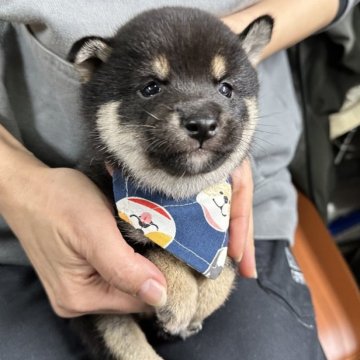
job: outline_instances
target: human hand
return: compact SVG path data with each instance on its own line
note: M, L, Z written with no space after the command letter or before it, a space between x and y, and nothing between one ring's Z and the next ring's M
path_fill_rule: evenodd
M254 187L250 162L248 159L245 159L240 167L237 168L232 174L232 182L233 188L230 218L230 229L229 254L238 264L239 273L245 277L253 278L257 277L255 257L255 253L253 229L253 191Z
M8 178L11 182L2 200L0 210L5 219L20 241L41 280L55 312L61 317L72 317L90 313L122 313L146 311L148 307L145 302L151 305L161 305L166 301L165 280L161 272L149 261L135 252L122 238L107 200L97 187L85 176L76 170L68 169L50 169L36 160L37 166L28 166L32 160L28 153L23 155L28 157L23 169L19 168L14 176ZM6 181L1 179L3 191Z

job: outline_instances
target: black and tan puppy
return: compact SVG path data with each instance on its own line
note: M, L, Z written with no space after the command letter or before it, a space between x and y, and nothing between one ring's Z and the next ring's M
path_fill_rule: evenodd
M91 177L111 195L111 182L103 164L119 168L138 185L176 199L187 198L227 177L247 156L257 117L258 80L254 69L262 49L270 40L273 22L269 15L257 19L239 36L230 31L220 20L200 10L185 8L163 8L142 13L122 27L112 39L90 37L77 41L69 55L83 79L81 98L84 117L88 127L93 150ZM156 320L165 332L185 338L201 329L203 320L224 303L232 287L234 274L230 261L217 280L208 280L156 246L150 246L148 240L119 222L121 231L125 233L127 241L141 242L144 254L162 270L167 280L168 299L166 304L156 310ZM83 326L83 337L91 343L90 347L98 359L153 360L160 358L148 343L134 316L108 315L87 318L93 327Z

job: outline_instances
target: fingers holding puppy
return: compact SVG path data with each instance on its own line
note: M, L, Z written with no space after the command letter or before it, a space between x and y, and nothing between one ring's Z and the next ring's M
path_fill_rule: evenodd
M121 236L108 201L98 188L85 176L76 170L63 168L50 169L18 146L19 150L15 151L6 144L1 147L12 161L4 173L9 173L9 177L2 179L0 212L18 238L44 287L54 311L61 317L74 317L89 313L121 313L147 311L147 305L162 305L166 300L166 282L164 276L149 260L134 252Z
M237 168L232 174L232 180L233 188L229 232L230 230L229 254L235 261L239 263L238 269L240 274L246 277L253 278L257 278L256 268L253 229L253 192L254 188L250 159L245 159L240 167Z

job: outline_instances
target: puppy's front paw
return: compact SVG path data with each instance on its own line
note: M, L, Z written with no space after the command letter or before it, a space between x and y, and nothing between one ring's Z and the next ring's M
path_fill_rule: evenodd
M189 267L175 258L171 255L162 250L157 249L147 252L147 258L151 261L162 271L166 278L167 284L167 302L164 306L157 308L156 313L159 325L164 332L170 335L179 336L182 331L186 330L193 318L198 307L198 287L197 280Z
M190 310L188 307L174 307L167 305L157 310L157 316L158 322L160 326L164 332L173 336L178 336L183 337L182 334L186 332L192 319L195 308Z
M196 334L202 330L202 322L195 322L197 323L191 322L188 327L184 330L179 333L179 336L184 340L189 337Z

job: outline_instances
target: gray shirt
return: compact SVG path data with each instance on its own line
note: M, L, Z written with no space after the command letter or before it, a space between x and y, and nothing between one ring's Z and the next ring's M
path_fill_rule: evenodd
M79 85L77 73L65 59L73 43L84 36L93 35L109 37L126 21L143 10L164 5L195 6L211 12L217 16L227 15L247 6L256 0L234 0L212 1L205 0L117 1L41 1L15 0L0 4L0 122L36 156L50 166L75 167L81 156L84 133L81 124L77 100ZM301 129L300 113L296 102L286 55L281 51L259 65L260 89L260 116L251 153L255 186L254 202L255 236L256 240L275 239L284 239L291 242L296 224L296 196L287 167L293 156ZM16 239L4 221L0 217L0 264L27 264L28 260Z

